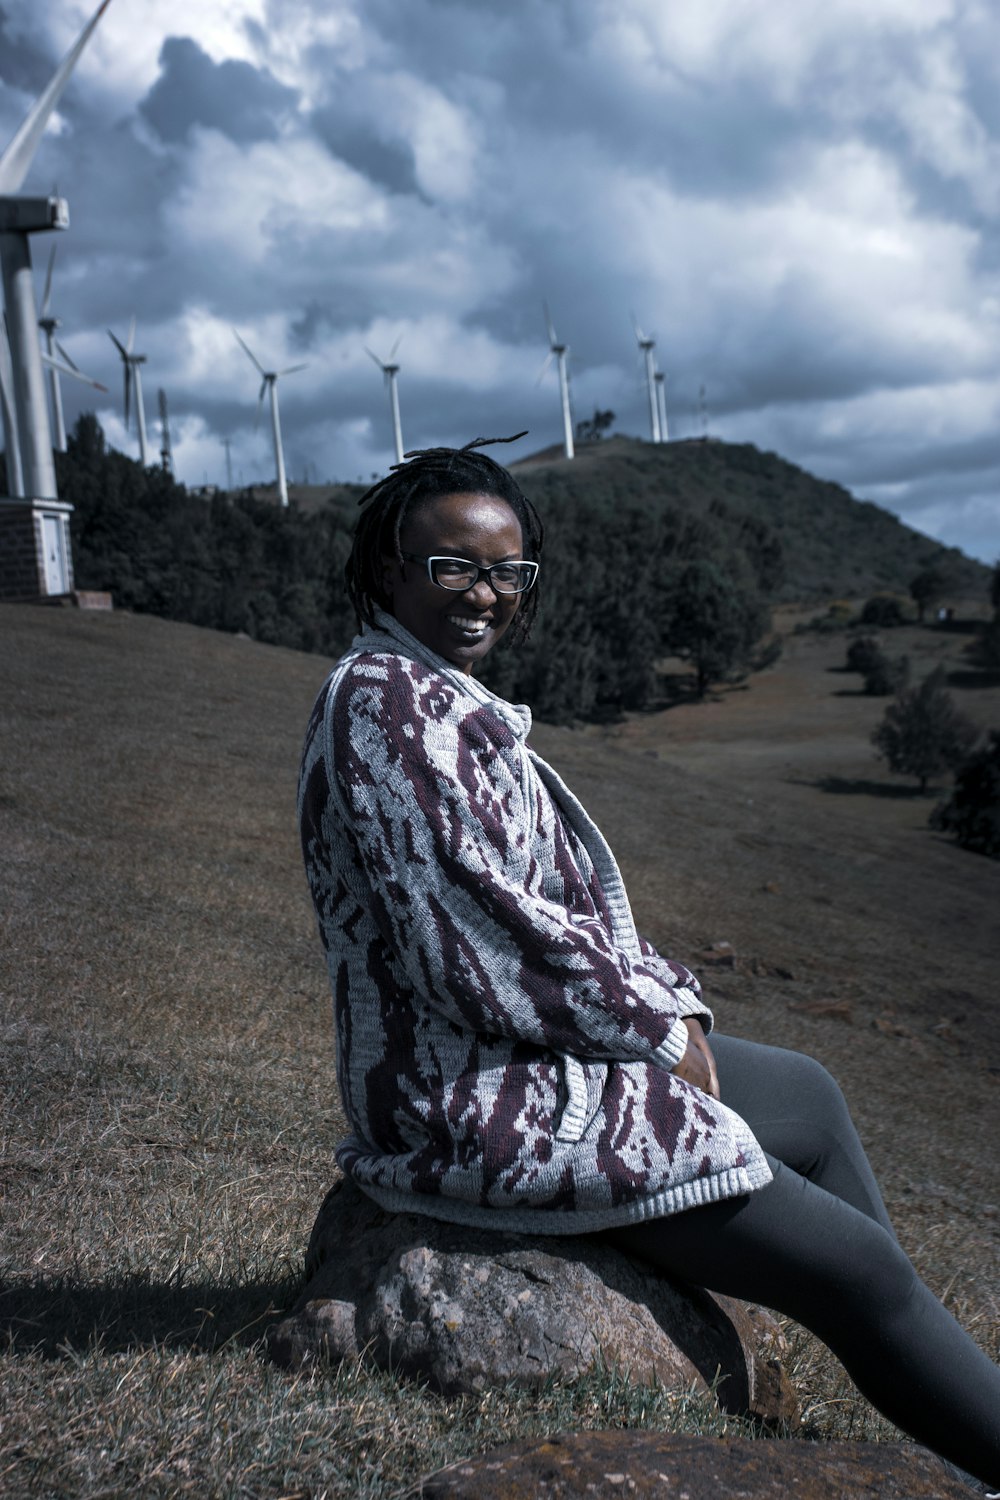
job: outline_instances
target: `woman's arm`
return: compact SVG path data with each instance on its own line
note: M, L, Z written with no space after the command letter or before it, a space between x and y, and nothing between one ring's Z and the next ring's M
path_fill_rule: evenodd
M333 707L329 741L335 772L358 855L374 898L374 916L384 939L412 987L464 1029L521 1038L560 1052L591 1058L649 1061L670 1071L685 1057L690 1037L681 1015L692 1007L680 1000L655 961L630 961L598 919L576 916L529 881L531 854L514 739L491 711L474 708L439 676L394 658L382 658L377 670L354 670L344 680Z

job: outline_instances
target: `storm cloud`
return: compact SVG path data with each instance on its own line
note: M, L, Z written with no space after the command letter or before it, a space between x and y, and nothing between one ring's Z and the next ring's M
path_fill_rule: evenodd
M231 334L235 325L268 369L308 363L279 386L290 476L354 478L383 470L393 455L385 390L365 346L384 358L397 341L405 444L462 442L483 431L531 430L515 452L526 453L559 441L558 391L552 371L536 383L546 352L543 299L570 348L575 416L612 407L620 431L647 435L645 399L631 316L656 336L673 438L709 431L776 451L894 510L911 524L990 561L1000 550L1000 459L995 451L999 398L1000 49L995 11L987 0L767 0L616 0L363 0L147 0L113 0L45 138L25 190L59 189L69 198L73 225L61 240L54 295L63 341L79 364L120 392L117 358L104 330L137 321L152 415L155 385L169 392L177 472L191 484L224 479L226 437L245 481L274 477L266 430L253 428L259 379ZM0 13L0 131L6 140L87 16L75 0L9 0ZM98 414L115 445L136 451L112 397ZM90 405L88 391L65 388L70 415ZM34 242L40 276L48 246Z

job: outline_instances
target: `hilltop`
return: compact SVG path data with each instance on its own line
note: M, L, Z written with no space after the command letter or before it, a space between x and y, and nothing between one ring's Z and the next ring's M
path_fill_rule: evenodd
M557 447L511 465L526 493L538 503L565 496L612 510L625 504L672 508L707 517L720 502L728 511L765 523L781 542L785 577L776 597L779 602L865 596L884 589L905 594L915 573L932 563L942 566L952 579L956 598L983 595L990 572L984 565L912 529L880 506L858 499L839 484L819 479L774 453L762 451L751 444L733 444L713 439L688 440L655 445L634 438L616 437L582 446L571 463Z

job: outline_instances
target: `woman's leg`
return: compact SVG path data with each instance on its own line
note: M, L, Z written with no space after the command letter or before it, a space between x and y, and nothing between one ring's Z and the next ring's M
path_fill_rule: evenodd
M762 1149L813 1182L863 1212L894 1233L883 1200L839 1086L823 1066L808 1055L713 1033L708 1040L716 1059L722 1100L748 1122Z
M837 1355L863 1394L899 1428L996 1489L1000 1486L1000 1369L982 1352L922 1282L890 1232L876 1218L812 1182L772 1157L773 1182L752 1194L609 1232L608 1238L620 1248L640 1256L667 1275L781 1311L815 1333Z

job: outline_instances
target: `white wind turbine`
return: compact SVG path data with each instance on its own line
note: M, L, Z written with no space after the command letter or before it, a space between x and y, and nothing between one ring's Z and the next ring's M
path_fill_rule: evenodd
M109 328L108 333L119 352L123 362L124 390L124 420L126 432L129 428L131 399L134 393L141 466L147 467L149 462L148 446L141 378L141 365L146 362L146 355L136 354L133 350L137 320L133 314L130 324L127 339L124 345Z
M644 357L649 406L652 442L657 443L661 441L660 419L655 382L655 363L653 353L656 341L644 334L633 316L632 321L637 343Z
M60 325L60 320L51 313L52 280L57 247L53 246L49 260L41 312L38 319L39 326L46 338L46 348L41 357L48 370L52 417L53 441L55 451L66 452L67 446L59 375L70 376L99 391L106 392L107 387L82 372L65 349L54 337L55 331Z
M563 422L564 440L564 451L567 459L573 459L575 453L567 365L568 345L559 342L549 312L547 304L543 304L550 349L538 378L540 382L554 357L557 364Z
M110 0L103 1L82 31L0 157L0 256L9 343L10 381L3 404L8 430L8 454L15 436L23 482L20 492L30 500L55 499L57 493L42 362L37 330L37 312L31 271L30 234L69 227L68 205L57 195L30 198L19 195L46 127L81 54ZM68 521L63 529L68 539Z
M277 385L279 378L306 368L305 364L297 364L279 371L266 371L234 328L234 336L262 377L257 409L258 419L265 392L270 391L270 406L275 456L277 487L280 504L285 508L289 504L279 415Z
M390 405L396 460L397 465L402 463L404 455L397 384L397 378L400 366L393 362L400 343L402 335L395 342L386 362L381 361L366 345L366 352L369 356L383 372L390 397Z

